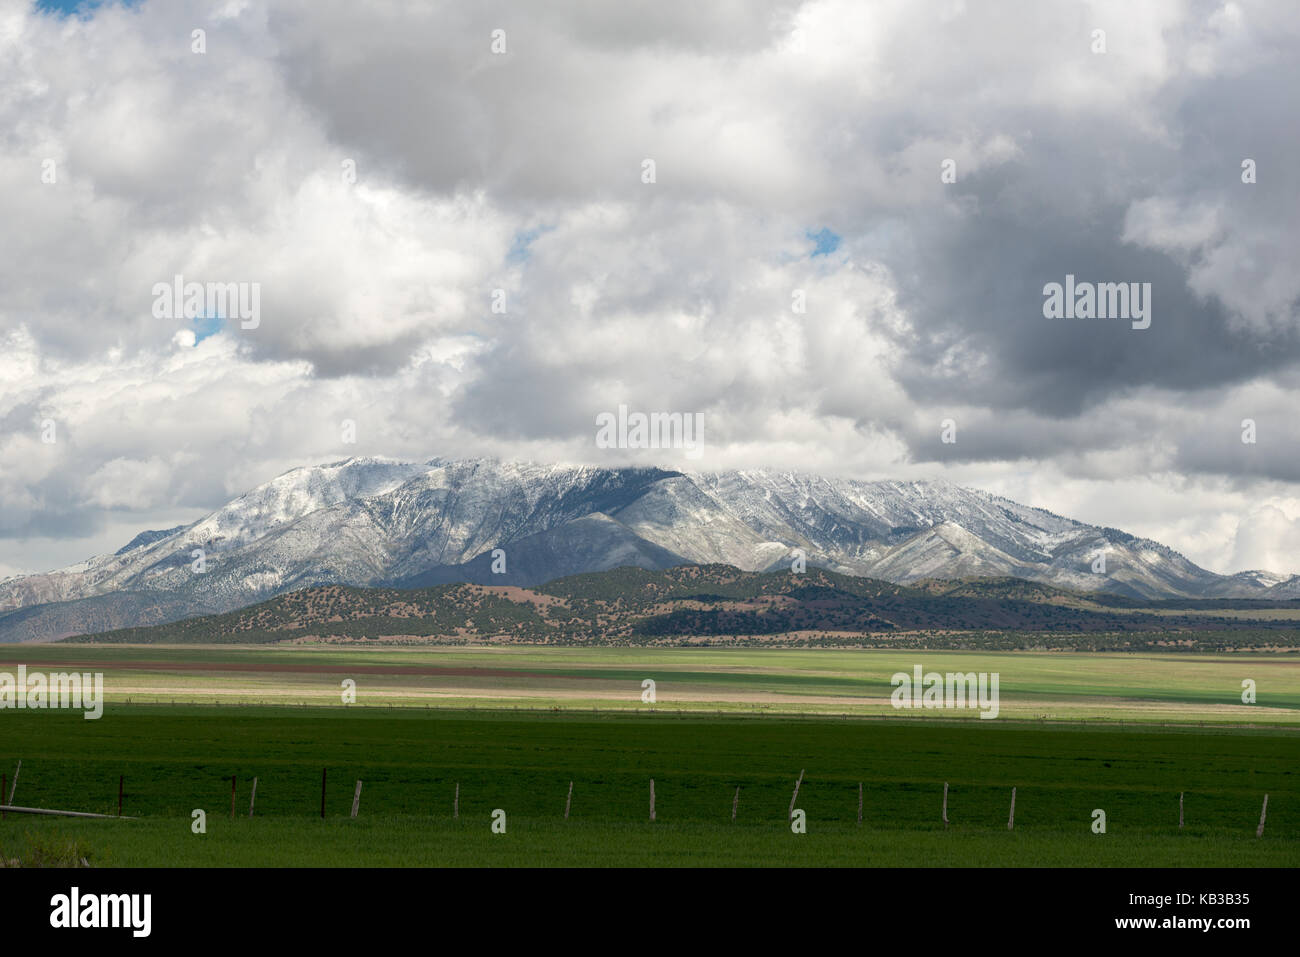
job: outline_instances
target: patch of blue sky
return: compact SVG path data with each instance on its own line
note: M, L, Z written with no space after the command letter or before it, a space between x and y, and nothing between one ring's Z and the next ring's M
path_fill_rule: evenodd
M214 316L215 317L201 316L192 320L196 337L196 345L205 339L217 334L223 330L225 321L224 317Z
M506 263L518 264L527 262L531 254L530 248L533 242L544 233L555 227L541 226L516 233L506 257Z
M64 18L74 15L81 19L88 19L93 16L97 8L107 5L115 5L127 7L138 6L141 0L36 0L34 7L39 13Z
M830 255L838 249L841 244L841 237L829 229L824 227L818 231L807 230L806 235L809 240L813 241L814 247L811 257Z

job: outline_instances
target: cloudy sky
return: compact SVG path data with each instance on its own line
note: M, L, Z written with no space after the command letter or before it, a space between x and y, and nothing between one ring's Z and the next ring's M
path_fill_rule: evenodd
M711 469L770 466L865 478L943 478L1163 541L1214 571L1300 571L1300 238L1299 14L1293 2L1014 2L806 0L466 2L143 2L66 12L71 3L0 2L0 575L45 570L118 548L141 530L188 522L288 468L360 455L461 456ZM704 413L706 453L598 449L594 417L623 403L633 410ZM1070 274L1080 281L1151 283L1152 323L1043 317L1043 287ZM259 284L257 328L221 315L158 317L154 285L185 281Z

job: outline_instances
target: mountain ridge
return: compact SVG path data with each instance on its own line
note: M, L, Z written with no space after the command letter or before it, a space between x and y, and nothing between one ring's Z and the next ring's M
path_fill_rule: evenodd
M193 614L230 611L299 588L332 583L370 587L425 585L461 581L530 587L563 576L629 565L658 570L678 565L719 563L750 571L771 571L792 565L801 551L807 566L904 584L929 578L1014 577L1073 589L1149 598L1300 597L1300 576L1255 572L1226 576L1206 571L1164 544L940 480L865 482L786 470L756 469L692 472L649 467L610 468L433 457L422 463L371 456L291 469L180 529L142 532L121 550L54 571L0 581L0 640L43 640L79 633L78 615L99 630L155 624ZM1107 551L1105 572L1093 572L1092 561L1102 548Z

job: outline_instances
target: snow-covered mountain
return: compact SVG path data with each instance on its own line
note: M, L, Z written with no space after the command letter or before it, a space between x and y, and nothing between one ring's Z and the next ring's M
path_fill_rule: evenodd
M1011 575L1083 590L1102 590L1142 597L1297 597L1300 578L1254 571L1226 577L1203 570L1164 545L944 482L863 482L768 470L692 473L640 468L613 469L437 459L421 464L377 458L356 458L328 465L295 469L257 488L191 525L162 532L143 532L123 549L64 569L0 582L0 641L51 638L234 609L305 585L327 583L414 586L454 581L532 585L563 575L634 565L657 569L685 563L722 562L750 571L788 567L797 548L811 565L903 583L924 579ZM494 549L504 552L505 573L494 572ZM1100 550L1106 553L1104 573L1092 570Z

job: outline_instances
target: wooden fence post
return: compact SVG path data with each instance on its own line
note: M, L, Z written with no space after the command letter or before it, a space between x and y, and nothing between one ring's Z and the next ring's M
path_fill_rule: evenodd
M459 783L456 781L455 788L453 811L453 819L458 819L458 809L459 787Z
M564 818L566 822L569 818L573 788L573 781L571 780L567 798L566 799L566 804Z
M19 775L21 768L21 760L19 760L16 767L15 776L11 785L10 788L8 804L13 805L14 796Z
M949 822L947 814L948 792L949 788L949 783L945 781L944 788L942 814L942 819L946 829L949 825Z
M1181 830L1184 826L1184 793L1180 791L1179 814L1179 827Z
M1264 830L1268 796L1266 793L1264 797L1260 820L1257 831L1257 838L1262 836Z
M792 818L793 812L804 773L804 769L801 769L800 775L796 783L792 797L787 817L787 821Z
M861 781L859 784L859 798L858 805L857 824L860 826L862 822L863 804L863 785Z
M735 823L738 809L739 785L736 789L733 801L733 806L731 818L732 823Z
M1011 804L1009 820L1007 825L1009 830L1014 829L1014 814L1015 806L1016 788L1013 787L1011 799Z
M237 780L236 775L232 775L232 789L231 794L230 817L233 820L235 816L236 786Z
M355 819L357 817L359 809L359 803L362 786L362 781L357 779L351 811L351 817Z
M258 779L256 776L253 782L250 796L249 815L248 815L251 819L254 815L254 808Z
M650 778L650 795L649 818L652 823L656 818L655 807L655 800L654 779Z

